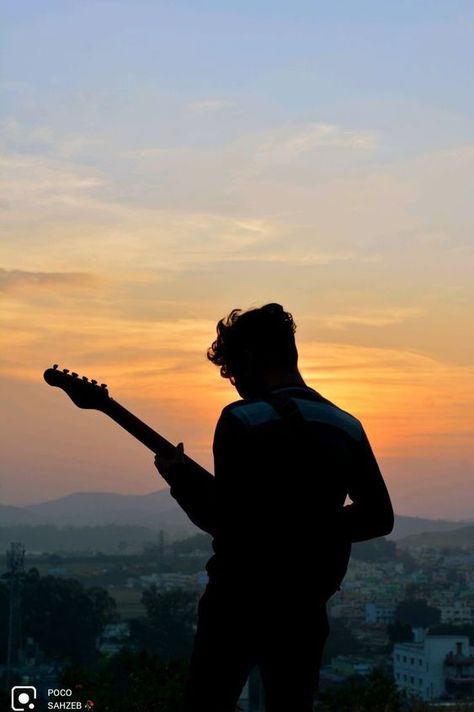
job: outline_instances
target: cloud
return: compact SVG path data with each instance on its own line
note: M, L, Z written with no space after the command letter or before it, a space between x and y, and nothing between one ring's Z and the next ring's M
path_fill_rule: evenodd
M253 147L262 142L257 133L240 135L241 141L225 144L235 152L229 157L209 144L199 153L187 148L166 148L165 165L156 167L147 175L134 173L136 157L128 155L106 172L88 164L35 155L11 155L3 173L10 178L10 208L2 213L6 222L3 266L41 273L77 272L113 275L117 290L101 299L94 297L94 307L108 316L112 309L136 319L166 316L169 310L164 300L178 300L173 312L191 313L195 302L210 315L217 300L223 314L229 304L276 299L306 313L318 313L327 338L377 345L395 344L458 361L474 361L474 342L466 329L472 292L469 185L472 175L472 145L456 151L440 151L381 164L364 150L351 151L344 146L365 144L354 130L329 124L308 124L302 127L282 128L270 133L298 157L312 145L331 148L323 160L297 161L283 168L236 181L232 167L246 165ZM355 153L363 159L356 171L348 170L345 155ZM339 173L331 173L332 156L343 156ZM406 307L406 298L425 307L423 313ZM148 288L137 274L151 274ZM206 154L217 160L205 163Z
M172 305L167 316L139 319L122 316L112 308L108 314L95 308L95 303L68 303L59 298L53 307L19 305L6 317L4 371L8 377L25 381L38 381L40 364L56 363L109 384L113 395L145 401L167 402L176 414L188 403L205 414L208 422L232 395L228 386L208 362L204 353L214 337L216 318L222 315L216 305L212 318L196 307L194 317L180 318ZM470 426L474 391L474 368L450 363L402 348L378 348L345 343L299 339L300 367L305 380L329 399L361 418L378 451L386 456L415 455L425 452L465 453L467 457L472 450L474 431ZM306 327L298 318L298 324L304 331Z
M20 122L10 115L0 122L0 130L3 144L6 150L14 153L36 155L44 154L48 156L63 159L73 159L85 154L90 154L92 149L96 150L103 145L103 139L97 136L87 136L79 133L59 132L50 126L46 125L29 126Z
M207 385L207 397L212 399L213 391L219 388L219 379L206 358L206 351L215 334L215 320L172 317L138 320L119 316L115 313L105 314L95 310L93 303L66 303L59 298L53 308L38 304L25 306L20 304L6 314L4 321L5 337L3 341L4 352L2 372L9 377L27 381L38 381L38 369L54 362L86 375L108 383L119 392L146 400L160 398L175 402L178 409L197 392L203 392L203 383Z
M23 222L28 215L42 216L53 213L57 215L61 211L66 213L72 209L80 210L91 208L99 190L103 190L106 185L103 175L95 169L45 155L10 154L0 160L3 177L0 187L9 197L9 217Z
M264 167L275 164L283 164L290 163L302 156L323 148L332 148L350 150L361 150L365 151L372 150L378 146L377 136L371 132L360 132L347 129L332 124L310 123L303 126L287 129L279 129L269 134L257 149L255 163L257 167Z
M323 316L319 319L323 325L329 328L337 330L344 329L353 325L359 325L379 327L402 323L408 319L415 319L420 317L424 314L424 310L416 307L405 307L401 308L381 309L373 309L344 314L334 314L327 316Z
M54 272L40 272L20 270L8 270L0 268L0 292L8 293L20 291L25 289L70 288L74 289L95 286L97 282L97 278L95 275L78 272L66 272L62 273Z

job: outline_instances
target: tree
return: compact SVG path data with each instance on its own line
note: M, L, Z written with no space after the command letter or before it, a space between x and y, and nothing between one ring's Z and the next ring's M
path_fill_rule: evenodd
M383 537L375 539L356 543L352 546L351 556L356 559L367 561L377 561L392 560L396 558L397 552L396 543Z
M2 641L0 648L0 664L6 662L7 654L8 627L10 599L8 585L0 583L0 641Z
M474 646L474 625L470 624L460 624L447 623L443 624L439 624L429 628L429 633L433 635L464 635L469 636L470 646Z
M398 604L395 613L395 622L402 623L415 627L427 628L440 622L441 612L437 607L429 606L425 600L407 599Z
M32 636L47 657L65 659L79 662L94 654L96 649L96 640L105 625L116 618L116 603L105 590L97 587L86 590L79 581L52 576L41 577L36 569L32 569L24 576L22 600L22 614L24 637Z
M86 594L91 602L96 624L101 630L104 626L110 623L115 622L118 618L116 600L103 588L98 586L94 586L86 589Z
M142 602L146 610L146 617L131 620L131 641L140 648L159 655L164 660L170 660L190 657L194 635L196 615L197 594L180 589L162 592L154 586L143 591Z
M390 641L392 644L400 642L412 642L414 637L413 633L412 626L407 623L396 622L387 626L387 631Z
M338 687L330 688L320 694L322 704L319 709L324 712L398 712L401 708L400 696L393 678L381 670L375 668L367 678L356 676L350 678Z
M201 532L182 540L173 543L173 550L175 554L184 554L193 552L197 550L201 551L206 555L212 554L211 538L208 534Z
M176 712L181 709L187 666L186 661L164 662L157 656L144 651L137 652L124 648L118 654L108 658L101 659L96 666L78 666L66 668L62 675L61 684L81 695L84 702L89 699L94 702L94 709L106 712Z
M357 639L349 628L337 619L330 619L330 632L323 653L323 659L324 663L329 663L332 657L339 655L351 655L360 653L362 648L360 641Z

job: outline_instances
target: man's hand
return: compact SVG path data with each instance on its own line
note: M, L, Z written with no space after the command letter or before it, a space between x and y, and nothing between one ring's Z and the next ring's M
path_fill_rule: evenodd
M154 461L157 469L164 479L170 484L174 477L181 467L185 465L184 448L183 444L181 441L176 447L175 452L175 456L171 458L165 458L157 454Z

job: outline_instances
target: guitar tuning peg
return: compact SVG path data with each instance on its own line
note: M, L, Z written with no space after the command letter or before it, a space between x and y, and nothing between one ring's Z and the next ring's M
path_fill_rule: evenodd
M72 372L71 375L72 377L76 378L78 377L78 373L74 372Z
M54 370L58 369L58 364L54 364L53 367Z
M98 383L97 380L91 379L91 383L94 385L96 385Z
M107 387L107 384L101 384L101 388L104 389L108 388Z
M82 379L85 383L86 382L88 381L88 378L85 376L83 376Z
M65 368L64 370L63 368L63 373L66 374L70 373L69 372L69 369Z

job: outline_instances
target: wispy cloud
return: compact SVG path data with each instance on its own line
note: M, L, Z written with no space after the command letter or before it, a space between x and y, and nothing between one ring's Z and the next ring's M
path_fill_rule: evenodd
M314 249L309 250L300 248L277 251L270 247L262 252L248 252L238 257L239 261L245 262L266 263L278 263L298 267L309 267L319 265L329 265L334 263L351 261L358 258L356 253L343 251L339 252L332 252Z
M416 307L395 308L389 309L374 309L358 311L342 314L334 314L321 317L320 321L326 327L337 330L344 329L353 325L359 325L377 327L381 327L401 323L409 319L415 319L420 317L424 314L424 310Z
M98 136L88 136L79 133L65 132L59 132L49 125L37 125L29 126L19 121L12 115L0 121L0 130L1 142L5 150L22 154L44 154L58 158L73 159L90 152L103 144L103 140Z
M98 279L95 275L77 272L39 272L20 270L8 270L0 268L0 292L17 292L25 289L40 289L57 288L66 289L70 288L74 289L86 287L94 287L97 283Z
M332 148L350 150L361 150L365 151L372 150L378 146L378 137L372 132L356 131L331 124L321 123L310 123L302 126L275 130L267 136L257 149L255 160L255 164L260 167L268 165L290 163L302 156L316 151L322 148Z
M73 207L79 208L99 190L104 188L106 182L103 175L95 168L86 167L63 160L43 155L10 154L0 160L3 178L0 182L0 187L8 197L11 217L17 217L24 220L25 216L36 211L47 211L57 208L67 209Z

